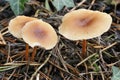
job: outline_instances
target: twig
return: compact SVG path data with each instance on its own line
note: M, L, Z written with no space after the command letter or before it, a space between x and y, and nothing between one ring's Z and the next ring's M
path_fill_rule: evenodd
M92 74L90 73L95 74L101 74L101 70L100 72L94 72L82 73L78 74L81 76L81 75ZM102 71L102 73L111 73L111 71Z
M89 56L82 61L76 65L76 67L80 66L80 65L92 57L96 55L97 55L97 53L93 53L93 54Z
M14 69L14 70L10 75L8 78L8 80L10 80L14 73L15 73L16 69Z
M79 71L75 68L67 63L66 62L66 66L76 74L79 74Z
M76 8L80 6L85 2L86 2L86 0L82 0L79 4L78 2L78 5L74 7L69 11L72 11L76 9Z
M117 42L115 42L113 43L100 51L101 52L102 52L108 49L117 44Z
M90 75L90 80L93 80L93 76L91 72Z
M12 58L10 56L10 44L8 44L8 50L7 59L6 63L10 62L9 61L9 58L12 63Z
M92 0L91 4L88 9L92 9L91 8L95 2L95 0Z
M11 56L12 59L17 57L21 55L25 55L23 54L27 51L25 50L23 51L22 51L18 53L16 53L16 55ZM33 52L32 51L32 49L29 49L29 53Z
M0 12L4 11L5 9L9 7L9 4L6 4L5 6L0 9Z
M57 49L58 53L57 53L61 62L63 65L66 71L69 72L67 67L65 63L66 63L62 57L61 53L60 53L59 49Z
M77 76L71 73L66 71L66 70L55 64L51 61L48 61L48 62L60 70L69 74L72 76Z
M47 79L45 80L50 80L52 79L47 76L47 75L40 71L39 74L44 77Z
M2 33L8 29L8 27L6 27L2 29L0 31Z
M6 31L1 34L4 35L10 32L8 31Z
M109 14L114 17L119 20L120 20L120 17L117 16L112 12Z
M120 62L120 60L118 61L114 62L116 63L107 64L108 67L112 66Z
M36 77L36 80L39 80L40 74L38 73Z
M52 53L50 53L47 58L37 69L32 75L33 76L29 79L32 80L33 80L34 77L37 73L48 61Z
M2 44L6 44L6 43L0 31L0 43Z

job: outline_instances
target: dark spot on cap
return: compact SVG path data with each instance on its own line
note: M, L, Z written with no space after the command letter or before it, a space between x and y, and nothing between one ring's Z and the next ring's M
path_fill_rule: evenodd
M46 32L42 30L38 29L35 29L37 30L33 30L35 31L33 32L36 37L40 38L44 38L46 36Z
M86 17L82 19L81 19L76 23L79 25L83 27L88 26L91 24L92 24L93 20L94 22L94 17L93 16L91 17Z

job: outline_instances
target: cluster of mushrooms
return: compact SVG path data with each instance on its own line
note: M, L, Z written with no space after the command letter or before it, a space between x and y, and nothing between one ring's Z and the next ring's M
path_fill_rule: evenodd
M89 39L97 37L101 35L105 32L109 30L110 26L111 26L112 20L111 16L109 14L98 11L94 11L85 9L79 9L70 12L66 14L65 15L62 20L62 22L59 28L59 33L66 38L73 41L78 40L83 40L83 48L82 50L84 56L86 52L86 39ZM33 48L36 46L38 46L47 50L54 48L58 41L58 38L56 32L52 26L48 23L36 18L24 16L18 16L16 17L10 21L8 28L9 32L14 36L18 38L22 38L27 44Z

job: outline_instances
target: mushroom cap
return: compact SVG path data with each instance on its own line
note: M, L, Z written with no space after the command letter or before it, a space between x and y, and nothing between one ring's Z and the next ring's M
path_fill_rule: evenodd
M62 22L62 23L59 28L59 33L65 37L71 40L78 40L89 39L100 36L101 35L105 32L109 30L110 26L111 26L112 20L111 16L109 14L97 11L95 11L84 9L78 9L80 10L76 10L68 13L63 17Z
M47 50L52 49L56 44L58 40L58 39L57 35L55 31L51 25L41 20L33 20L35 21L31 21L25 24L25 25L22 29L22 36L23 40L27 43L32 47L38 46L46 49Z
M36 18L35 18L24 16L18 16L14 18L15 19L10 20L8 28L9 32L14 36L18 38L22 38L21 31L21 30L27 22L38 19Z

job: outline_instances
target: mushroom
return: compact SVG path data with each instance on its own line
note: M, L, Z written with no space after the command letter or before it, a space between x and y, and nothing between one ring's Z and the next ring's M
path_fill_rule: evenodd
M94 38L100 36L104 33L109 30L110 26L111 26L112 20L111 16L109 14L98 11L94 11L85 9L77 9L79 10L72 11L68 13L63 17L62 22L62 23L59 28L59 33L65 37L70 40L83 40L83 42L82 55L85 56L86 54L86 39L89 39Z
M37 46L41 47L47 50L49 50L53 48L56 44L58 40L57 37L57 35L55 31L51 25L41 20L33 20L35 21L31 21L25 24L25 25L22 29L22 36L23 40L27 43L33 48ZM36 53L32 54L32 56L36 55L34 54ZM32 60L34 59L33 57Z
M14 18L15 19L10 20L8 28L8 30L13 36L18 38L22 38L21 34L21 30L27 22L38 19L36 18L29 17L25 16L18 16Z
M15 19L10 20L8 27L8 31L15 37L20 38L22 38L22 35L20 34L22 34L21 31L21 30L27 22L34 20L37 20L37 18L35 18L24 16L18 16L14 18ZM25 55L25 59L28 60L28 51L29 47L27 43L26 45L26 50Z

